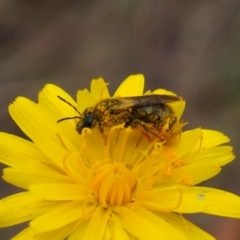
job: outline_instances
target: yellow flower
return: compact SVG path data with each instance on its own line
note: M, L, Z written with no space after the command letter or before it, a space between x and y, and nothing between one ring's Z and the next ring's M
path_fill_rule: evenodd
M32 142L7 133L0 133L0 161L9 167L4 169L3 180L25 190L0 200L0 227L6 227L29 221L29 226L13 238L14 240L27 239L74 240L78 239L87 240L156 240L215 239L213 237L185 219L182 214L199 212L236 218L240 218L240 198L230 193L207 187L194 186L220 173L221 167L234 159L231 146L222 145L230 140L220 132L198 128L184 132L174 137L173 141L167 143L156 138L148 139L141 131L120 126L113 127L108 133L106 142L104 137L97 127L86 129L80 134L76 131L76 124L80 119L67 120L57 123L59 119L75 116L76 112L73 108L58 98L59 95L78 109L81 113L87 108L94 105L102 99L110 98L106 83L102 79L92 80L90 92L86 89L78 92L77 97L77 103L65 92L59 87L49 84L39 93L39 102L35 103L23 97L18 97L14 103L10 105L9 111L13 119ZM142 75L133 75L126 79L115 92L114 97L139 96L143 95L144 79ZM170 104L176 114L179 122L186 103L182 100ZM174 95L173 93L162 89L158 89L152 93Z

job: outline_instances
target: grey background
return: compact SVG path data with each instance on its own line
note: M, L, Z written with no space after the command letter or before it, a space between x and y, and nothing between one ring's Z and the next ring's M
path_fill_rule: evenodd
M219 130L223 132L231 138L231 144L237 157L234 162L224 167L221 174L203 184L233 192L240 195L240 133L240 2L236 0L203 0L199 1L189 0L134 0L66 1L60 0L24 1L0 0L0 130L24 136L9 116L7 108L14 98L20 95L36 100L38 93L45 84L50 82L58 85L75 97L77 89L89 87L90 80L100 76L110 83L111 94L126 76L135 73L144 73L146 80L146 89L165 88L170 89L186 99L187 105L183 119L189 122L185 129L200 127ZM200 214L189 217L192 221L221 240L229 239L234 240L240 239L240 220L234 220ZM0 239L7 240L26 225L21 225L10 228L0 229ZM20 190L0 181L0 198Z

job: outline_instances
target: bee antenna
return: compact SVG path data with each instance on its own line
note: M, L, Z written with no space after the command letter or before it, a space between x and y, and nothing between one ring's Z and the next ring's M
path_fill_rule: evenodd
M58 95L57 97L64 102L70 106L81 116L82 115L78 110L78 109L65 99ZM70 118L66 118L68 119L81 118L79 117L75 116L77 117ZM59 121L62 120L61 118Z
M75 116L73 117L69 117L63 118L58 120L57 123L67 120L79 118L82 118L79 116Z

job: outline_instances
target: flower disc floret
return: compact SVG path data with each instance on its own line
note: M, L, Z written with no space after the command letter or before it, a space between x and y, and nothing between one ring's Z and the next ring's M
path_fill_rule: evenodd
M136 182L135 178L131 171L125 167L123 163L108 163L100 167L95 174L93 182L93 189L96 195L98 202L104 207L120 205L130 202L131 198L131 194L134 189Z

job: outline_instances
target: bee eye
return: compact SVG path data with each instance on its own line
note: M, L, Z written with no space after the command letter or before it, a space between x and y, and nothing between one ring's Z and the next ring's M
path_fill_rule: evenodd
M83 127L91 128L92 126L92 125L94 118L93 113L89 112L91 113L87 113L89 114L87 115L83 124Z
M76 129L80 134L84 128L92 128L93 126L94 117L93 113L89 112L90 113L87 113L83 118L81 122L80 120L76 126Z

